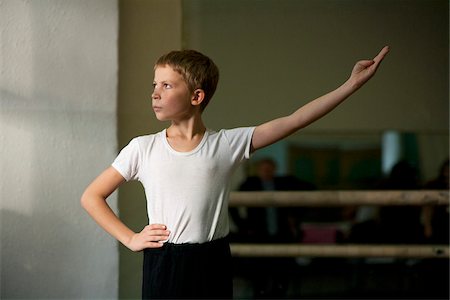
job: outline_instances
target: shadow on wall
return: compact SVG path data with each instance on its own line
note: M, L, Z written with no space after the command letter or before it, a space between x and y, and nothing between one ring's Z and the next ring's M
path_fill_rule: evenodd
M58 252L62 250L58 245L66 245L72 243L75 250L77 241L68 239L56 241L49 241L47 237L49 236L49 231L54 231L52 236L65 236L58 233L64 230L66 226L62 220L55 219L55 216L28 216L7 210L2 210L0 216L2 221L1 232L2 241L1 248L2 275L1 280L1 298L26 298L31 297L30 292L37 296L48 296L46 289L48 282L59 283L61 278L62 269L69 266L64 266L63 262L57 259L61 256ZM65 290L55 291L53 296L57 296L61 297L67 294ZM58 284L61 288L66 286Z
M47 214L39 213L29 216L8 210L1 210L0 214L1 224L1 299L20 298L77 298L89 291L99 291L98 281L90 280L91 287L86 286L86 281L81 288L77 283L83 277L88 277L95 273L99 268L105 268L100 261L97 265L93 259L89 266L85 266L84 260L90 255L89 247L80 246L87 242L83 235L66 234L75 230L74 225L65 221L54 214Z

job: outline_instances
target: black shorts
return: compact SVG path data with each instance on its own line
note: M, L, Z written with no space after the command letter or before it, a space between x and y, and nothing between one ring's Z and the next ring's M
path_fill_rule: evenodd
M231 299L233 295L232 272L232 265L231 256L228 238L224 238L200 244L178 244L166 243L162 248L148 249L144 250L142 297L144 299L178 299L182 298L201 299L210 299L214 298Z

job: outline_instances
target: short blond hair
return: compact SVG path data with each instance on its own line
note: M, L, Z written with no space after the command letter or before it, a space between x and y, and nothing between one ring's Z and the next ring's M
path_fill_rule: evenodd
M205 93L205 97L200 106L202 111L205 109L215 92L219 78L219 71L216 65L210 58L195 50L180 50L176 51L172 51L162 56L156 61L155 66L156 67L168 65L181 75L187 84L191 92L193 92L197 89L202 89Z

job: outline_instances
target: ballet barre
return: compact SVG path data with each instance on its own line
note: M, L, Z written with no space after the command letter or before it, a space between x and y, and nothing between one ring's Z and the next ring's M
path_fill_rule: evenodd
M418 258L449 258L449 245L370 245L342 244L340 245L334 244L249 244L232 243L230 246L233 257L331 257L351 258L362 257L374 257Z
M249 207L321 207L344 206L385 206L414 205L418 206L435 205L449 205L449 191L435 190L364 190L356 191L338 190L336 191L266 191L244 192L231 192L229 205L236 207L240 206ZM449 259L449 245L429 245L425 244L415 245L401 245L395 244L391 245L369 244L251 244L231 243L232 256L239 257L369 257L424 258L442 258Z
M345 206L352 205L361 206L372 205L383 206L406 205L449 205L449 191L435 190L409 190L357 191L338 190L336 191L272 191L238 192L231 192L229 205L234 206L257 207L267 207L271 206L282 207L294 207L311 206L315 207L326 206Z

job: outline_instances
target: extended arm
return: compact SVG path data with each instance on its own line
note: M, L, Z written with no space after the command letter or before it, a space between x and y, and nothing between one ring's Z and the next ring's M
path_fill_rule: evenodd
M289 116L282 117L257 126L253 134L252 143L253 150L256 150L276 142L292 134L298 130L305 127L324 116L331 111L362 86L374 75L381 62L390 49L386 45L373 60L364 60L357 62L353 69L350 77L346 82L336 89L308 103L297 110Z
M131 250L135 251L139 251L145 248L153 248L162 246L161 241L167 240L169 233L164 225L160 224L152 224L147 226L139 233L135 233L130 229L119 219L106 202L106 199L125 181L121 174L112 167L109 167L92 182L87 188L83 194L81 201L82 206L101 227L106 231Z

